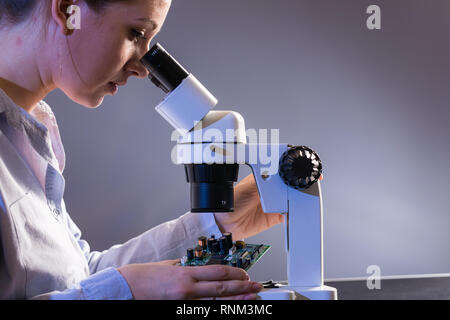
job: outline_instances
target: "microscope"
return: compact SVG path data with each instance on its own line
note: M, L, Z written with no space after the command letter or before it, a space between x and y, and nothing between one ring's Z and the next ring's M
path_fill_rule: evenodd
M238 112L212 110L218 101L204 86L163 48L160 44L156 43L146 54L141 61L149 71L149 80L166 93L165 98L156 106L156 110L175 130L171 140L178 142L172 153L172 159L175 163L184 165L187 181L190 185L191 212L229 212L234 210L234 184L238 179L239 165L244 164L251 168L259 193L262 209L266 213L282 213L285 218L285 244L287 255L287 282L272 283L271 288L265 288L258 294L262 299L273 300L316 299L324 300L337 299L337 289L323 285L323 221L321 188L319 179L322 172L321 160L315 151L305 146L296 146L284 144L247 143L247 136L243 117ZM278 154L276 163L268 163L267 158L259 156L270 149L272 157Z

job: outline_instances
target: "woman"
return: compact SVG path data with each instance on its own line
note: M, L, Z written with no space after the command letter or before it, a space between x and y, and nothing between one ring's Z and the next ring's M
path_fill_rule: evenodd
M64 299L255 299L262 285L250 281L245 271L227 266L181 267L174 265L185 249L192 244L200 234L218 234L231 231L236 239L251 236L283 221L283 216L279 214L266 215L262 211L253 177L247 177L235 187L235 212L215 216L211 214L199 215L189 213L154 228L122 245L117 245L103 252L92 252L67 212L63 201L64 179L62 175L65 159L57 124L51 109L43 100L48 93L57 88L61 89L71 100L90 108L98 107L106 94L114 94L118 85L124 85L130 76L145 78L149 73L139 61L149 49L151 39L161 30L170 6L170 0L54 0L48 1L26 0L0 0L0 235L1 239L0 264L0 297L6 299L23 298ZM69 29L67 9L72 4L80 9L81 29ZM152 246L157 241L162 247Z

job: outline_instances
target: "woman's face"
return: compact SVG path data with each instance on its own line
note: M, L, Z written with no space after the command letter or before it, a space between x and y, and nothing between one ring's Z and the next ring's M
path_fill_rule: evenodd
M98 107L102 102L105 95L115 93L116 84L124 85L130 76L145 77L149 74L139 61L149 49L150 41L160 30L164 22L170 6L170 0L133 0L114 3L108 6L99 15L91 10L82 0L79 5L81 21L80 29L76 29L65 40L62 31L58 39L60 47L52 51L60 63L54 63L53 72L55 80L55 85L74 101L87 107Z

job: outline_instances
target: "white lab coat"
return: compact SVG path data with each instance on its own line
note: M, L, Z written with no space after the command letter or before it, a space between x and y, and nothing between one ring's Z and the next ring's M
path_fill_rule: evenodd
M64 180L61 173L64 166L63 151L56 122L50 108L42 101L37 109L39 121L19 107L0 89L0 120L4 122L0 129L0 299L28 299L38 295L42 298L51 297L53 293L75 287L82 281L107 268L114 268L132 263L151 262L179 258L185 254L185 250L195 244L199 235L221 235L212 213L196 214L188 212L179 218L162 224L123 244L114 246L102 252L91 251L87 242L81 239L81 233L68 214L62 196L64 185ZM101 291L113 287L99 283L96 297L116 298L113 294ZM118 281L116 276L107 281Z

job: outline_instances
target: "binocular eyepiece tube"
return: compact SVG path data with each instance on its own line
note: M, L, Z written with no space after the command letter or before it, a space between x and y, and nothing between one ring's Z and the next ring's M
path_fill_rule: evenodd
M145 55L141 60L142 64L149 70L149 79L169 96L156 110L176 129L183 128L188 132L195 121L200 121L218 101L214 96L205 88L177 61L157 42ZM239 165L235 164L185 164L186 181L190 183L191 195L191 212L229 212L234 210L234 183L238 178L238 171Z
M157 42L145 55L141 60L143 64L149 71L149 78L156 86L160 88L166 93L170 92L180 85L183 80L188 77L189 73Z

